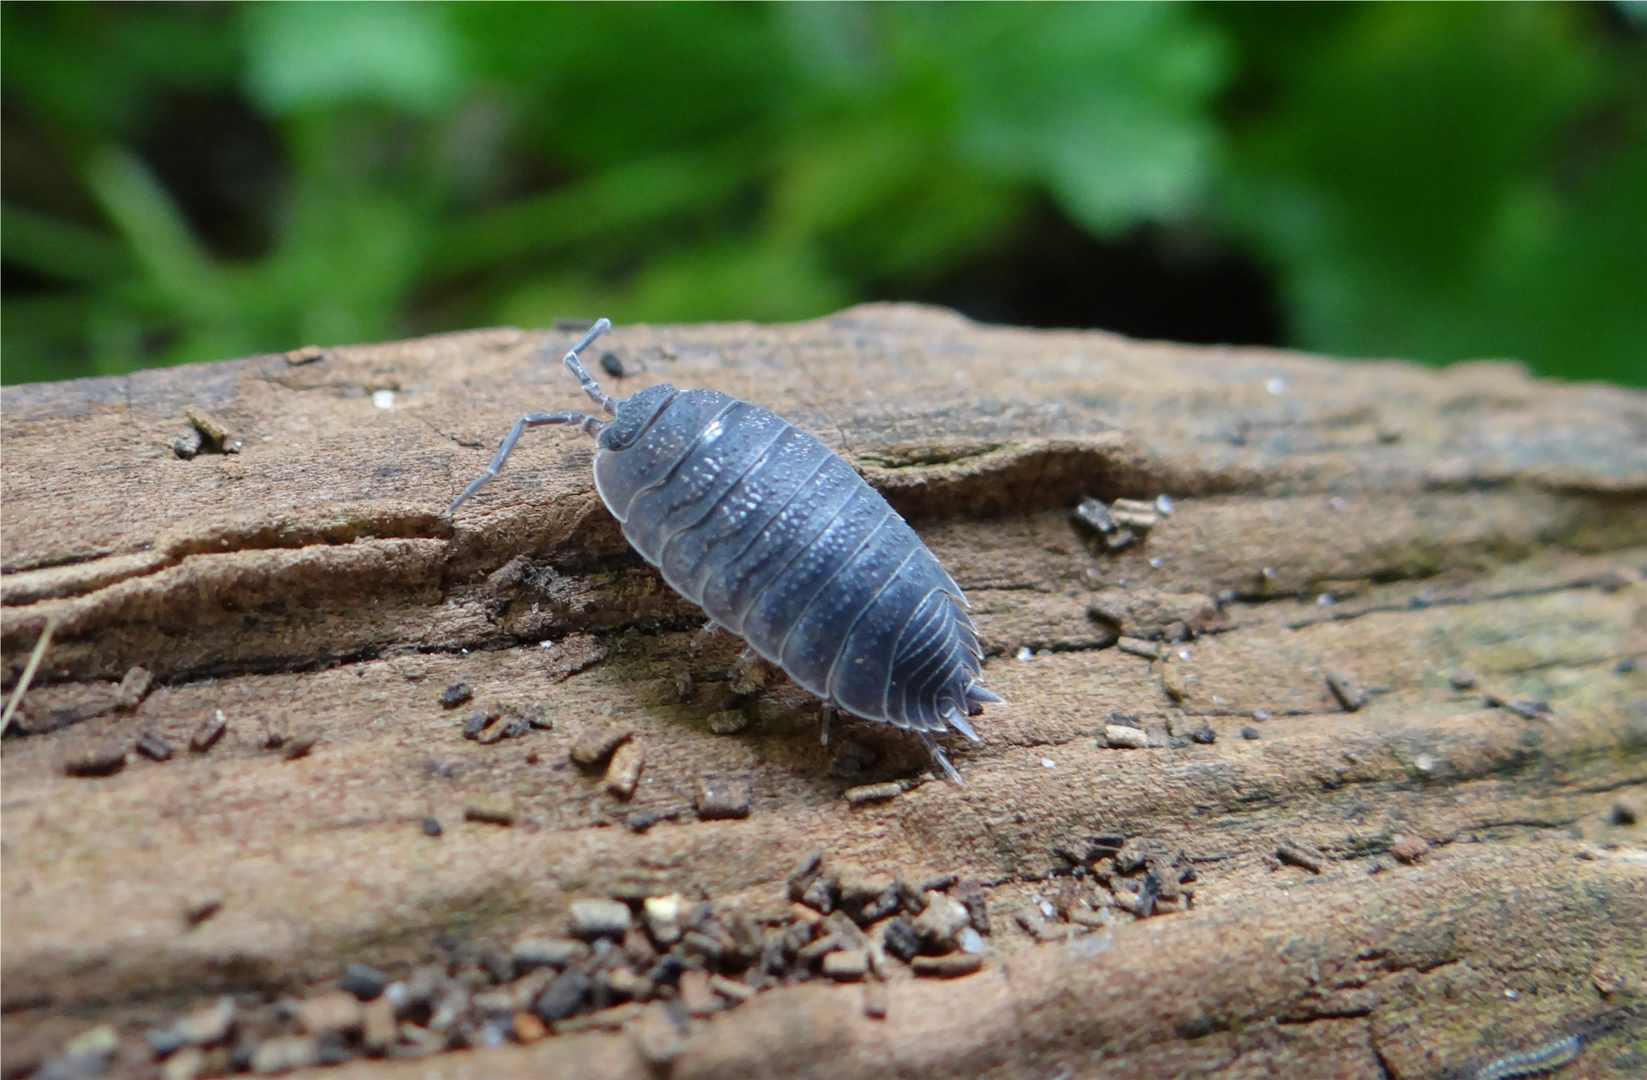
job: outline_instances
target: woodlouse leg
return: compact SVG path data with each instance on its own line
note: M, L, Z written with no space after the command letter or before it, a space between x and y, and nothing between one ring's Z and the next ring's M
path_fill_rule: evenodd
M821 731L821 744L827 746L829 741L829 732L832 721L837 717L839 710L835 703L829 699L823 699L820 709Z
M952 782L958 785L964 784L961 775L949 760L942 746L935 742L926 731L918 732L932 757L934 762Z
M497 475L510 455L524 430L540 426L564 424L576 424L587 434L596 435L606 424L596 417L581 412L560 412L549 414L539 413L527 414L517 422L502 442L496 455L480 476L463 491L447 510L448 516Z
M691 642L692 649L699 649L718 635L723 632L724 628L714 620L710 618L694 635Z
M745 648L729 669L727 675L729 691L738 695L754 694L764 687L773 669L753 648Z
M577 378L586 394L608 414L616 414L616 402L604 392L597 381L587 371L580 360L580 353L611 326L610 320L602 317L566 355L563 360L564 365L573 376Z

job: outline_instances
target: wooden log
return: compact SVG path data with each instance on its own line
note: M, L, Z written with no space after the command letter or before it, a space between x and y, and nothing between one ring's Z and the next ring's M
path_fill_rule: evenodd
M401 976L430 961L477 972L520 935L564 934L574 900L665 893L709 899L719 921L772 937L797 922L785 875L813 850L843 873L978 881L990 920L981 972L937 981L890 960L885 985L744 976L751 1000L679 1026L638 1008L624 1026L417 1062L357 1061L348 1074L739 1076L1462 1076L1493 1058L1578 1033L1587 1076L1639 1076L1647 979L1647 394L1534 380L1514 364L1346 363L1279 351L1147 344L1103 334L985 328L936 309L872 304L804 325L621 326L601 347L643 373L607 382L619 396L660 381L721 390L770 407L824 438L902 509L969 594L989 652L988 684L1009 700L977 720L983 744L952 746L965 786L930 781L918 740L850 720L819 744L815 702L777 675L752 695L727 683L739 642L697 635L703 617L630 552L592 489L589 442L567 431L529 432L505 473L450 521L442 513L522 411L578 407L581 395L556 362L572 333L493 330L6 389L3 407L0 663L11 688L48 624L54 635L4 744L1 867L5 1057L42 1060L95 1019L116 1025L119 1069L140 1069L144 1027L228 988L262 1000L315 993L355 961ZM1079 500L1169 496L1173 511L1119 550L1070 520ZM630 733L624 768L644 761L629 799L568 756L578 741L614 725ZM748 788L747 818L699 821L693 795L707 779ZM65 770L146 736L173 751L98 777ZM245 1003L244 1048L293 1022ZM154 684L136 707L118 682L140 664ZM1146 879L1170 893L1150 918L1136 916ZM189 745L221 712L227 732L198 754ZM466 739L465 720L489 709L500 716Z

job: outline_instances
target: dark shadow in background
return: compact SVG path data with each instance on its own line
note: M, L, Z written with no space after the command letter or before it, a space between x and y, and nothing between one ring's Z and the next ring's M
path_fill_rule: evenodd
M874 299L920 301L950 307L978 321L1048 328L1105 329L1135 337L1195 343L1276 346L1283 344L1285 327L1272 275L1251 256L1195 226L1144 226L1114 240L1094 239L1047 202L1031 211L1008 244L965 263L934 282L908 285L892 283L876 288Z

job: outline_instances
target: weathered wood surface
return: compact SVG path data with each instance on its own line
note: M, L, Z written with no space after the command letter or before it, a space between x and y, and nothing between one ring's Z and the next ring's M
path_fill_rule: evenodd
M1465 364L1447 370L981 327L933 309L874 305L795 326L619 327L607 347L649 369L614 390L664 381L718 389L765 404L821 435L901 507L970 594L991 655L985 676L1010 702L979 719L983 745L954 747L965 787L929 782L885 804L851 808L845 787L924 772L919 742L859 723L819 745L813 705L782 684L743 705L754 723L733 736L709 731L738 643L693 640L701 618L631 554L591 489L589 442L568 432L530 433L503 476L449 523L441 513L523 410L577 407L578 390L538 345L564 348L570 334L500 330L333 350L306 364L272 356L4 392L3 663L9 688L49 619L56 633L3 759L3 970L7 1069L101 1019L124 1026L120 1068L138 1068L141 1028L226 987L303 995L356 959L394 970L563 925L566 907L642 867L729 910L784 915L784 876L805 852L915 880L951 871L986 883L993 930L983 972L950 982L893 976L886 1020L864 1016L861 986L787 985L692 1026L674 1076L1459 1076L1491 1057L1576 1031L1587 1035L1581 1076L1647 1073L1647 827L1626 820L1647 806L1647 632L1647 395L1536 381L1511 364ZM1054 896L1070 849L1103 832L1156 842L1199 860L1194 908L1037 945L1011 918L1032 896ZM349 1074L648 1076L633 1035L620 1031L408 1062L357 1062ZM1080 495L1174 498L1178 510L1131 550L1105 554L1072 529L1067 512ZM627 804L565 762L577 735L616 716L645 750L643 781ZM488 746L465 740L439 694L461 680L485 703L547 705L555 730ZM144 731L170 739L179 756L98 779L63 775L71 758ZM748 779L754 812L744 821L696 821L691 793L706 774ZM191 404L245 441L239 455L174 456ZM133 713L114 710L114 681L136 663L155 672L156 688ZM1130 637L1195 634L1155 663L1112 647L1117 622ZM1109 750L1101 734L1116 713L1137 716L1153 746ZM300 761L262 747L267 727L322 738ZM1330 856L1319 876L1272 858L1293 837ZM207 755L187 753L188 736L219 709L230 731ZM463 822L466 804L509 800L515 828ZM1371 700L1347 713L1325 681L1335 671L1360 680ZM1398 835L1426 837L1433 851L1410 867L1387 854ZM1550 704L1543 715L1485 706L1483 692ZM641 834L621 827L634 812L685 811ZM206 896L223 908L193 929L181 913ZM1448 679L1467 669L1481 685L1461 692ZM1181 737L1207 724L1213 745Z

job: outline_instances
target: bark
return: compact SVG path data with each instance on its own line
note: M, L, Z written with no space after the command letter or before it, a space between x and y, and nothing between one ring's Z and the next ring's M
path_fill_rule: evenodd
M556 360L572 334L494 330L5 390L2 666L11 688L48 623L54 634L3 750L3 976L9 1062L105 1019L133 1043L147 1025L225 989L306 995L356 960L395 972L564 928L568 905L634 877L774 924L792 913L784 877L811 850L838 866L922 881L949 872L984 883L992 931L982 972L946 982L891 973L885 1020L865 1015L863 987L810 979L691 1024L673 1076L1460 1076L1492 1058L1579 1032L1588 1076L1641 1075L1647 964L1647 394L1534 380L1514 364L1350 363L1276 351L1138 343L1103 334L986 328L934 309L873 305L799 325L622 326L601 346L643 373L606 383L620 397L657 381L718 389L765 405L825 438L901 509L969 594L990 655L985 678L1008 701L977 720L983 744L952 746L966 785L925 782L886 802L853 805L847 788L926 775L925 750L900 732L849 720L820 746L815 702L779 677L751 696L726 681L740 643L696 634L703 619L630 552L592 489L590 442L568 431L529 432L503 475L450 521L442 513L520 413L584 403ZM1057 922L1036 941L1013 914L1093 881L1108 833L1195 870L1193 906L1089 930ZM350 1074L652 1076L635 1026L495 1050L345 1066ZM1164 496L1176 511L1119 553L1070 522L1076 501ZM614 722L632 731L645 765L627 801L567 758L579 738ZM541 708L554 727L490 745L463 738L463 719L483 707ZM65 765L149 733L177 752L105 777L66 776ZM705 777L748 784L748 818L699 821L693 795ZM177 456L191 408L225 428L240 452ZM120 709L116 684L136 664L156 680L136 709ZM187 743L220 710L229 731L205 754ZM1148 748L1110 749L1110 724L1141 726ZM513 827L465 820L465 808L503 804ZM1275 856L1301 844L1323 855L1317 874ZM1113 647L1121 636L1155 642L1157 660ZM1391 853L1402 837L1430 845L1411 865ZM439 698L460 681L475 699L448 711ZM733 735L709 727L728 710L750 721ZM675 815L640 833L624 827L638 814ZM193 926L184 912L208 899L221 908Z

